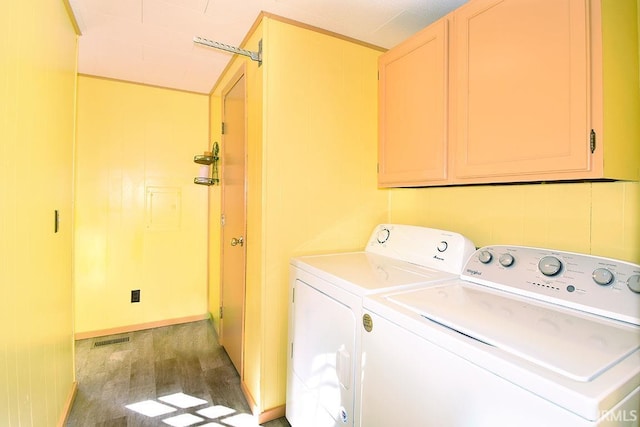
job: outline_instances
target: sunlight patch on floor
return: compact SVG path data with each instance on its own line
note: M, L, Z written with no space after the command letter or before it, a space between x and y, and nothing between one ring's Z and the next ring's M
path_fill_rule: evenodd
M198 427L223 427L227 426L236 427L261 427L254 416L247 413L231 415L237 411L222 405L216 405L197 410L196 414L203 416L204 418L190 413L186 413L162 419L162 422L173 427L188 427L201 422L205 421L205 418L216 421ZM147 400L127 405L125 407L140 414L150 417L156 417L174 412L180 409L193 408L207 404L207 401L199 398L182 393L175 393L170 395L157 398L163 403L152 400Z
M252 415L248 414L239 414L220 420L224 423L234 427L257 427L258 425L255 419Z
M218 405L203 409L202 409L195 412L210 419L214 419L226 416L231 414L235 412L235 410L221 405Z
M208 403L207 401L202 399L198 398L182 393L176 393L171 395L160 397L159 400L165 403L182 408L188 408L202 405Z
M169 425L173 427L187 427L205 420L203 418L187 413L176 416L172 417L162 420L164 423Z
M152 400L143 401L128 405L125 406L131 410L139 413L146 416L150 417L154 417L167 414L176 411L177 409L163 404Z

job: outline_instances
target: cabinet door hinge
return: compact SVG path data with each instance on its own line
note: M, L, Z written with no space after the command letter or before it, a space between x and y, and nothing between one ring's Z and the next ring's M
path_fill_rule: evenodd
M221 134L224 135L225 133L225 124L223 121L221 124Z
M292 291L292 303L295 303L295 288L293 288Z
M594 130L592 129L590 133L590 150L592 154L595 152L596 146L596 134Z
M219 318L222 319L223 317L223 306L220 306L219 309Z

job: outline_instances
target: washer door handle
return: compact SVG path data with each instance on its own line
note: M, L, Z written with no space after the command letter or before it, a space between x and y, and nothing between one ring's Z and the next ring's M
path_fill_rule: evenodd
M351 356L349 352L344 348L343 344L336 353L336 366L337 374L339 382L345 389L349 390L351 386Z

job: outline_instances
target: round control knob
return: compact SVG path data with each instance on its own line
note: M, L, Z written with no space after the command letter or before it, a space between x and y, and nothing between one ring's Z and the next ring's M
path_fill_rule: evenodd
M610 285L614 281L614 277L613 273L609 270L605 268L599 268L593 271L592 276L593 280L599 285L604 286Z
M553 256L545 256L539 261L538 266L539 270L546 276L554 276L560 272L562 267L562 262L557 258Z
M515 261L514 257L510 254L507 253L503 254L499 257L499 263L504 267L509 267L513 265Z
M640 275L632 275L627 281L627 285L630 290L636 293L640 293Z
M488 251L482 251L478 254L478 258L481 263L488 264L493 259L493 255Z
M436 247L439 252L443 252L447 250L448 246L448 243L445 241L440 241L442 242L438 243L437 247Z
M379 230L377 234L377 240L380 244L384 243L389 239L390 235L390 230L386 228L382 228L384 229Z

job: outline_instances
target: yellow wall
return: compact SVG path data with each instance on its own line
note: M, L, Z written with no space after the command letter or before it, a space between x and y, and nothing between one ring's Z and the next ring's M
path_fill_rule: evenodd
M263 172L265 190L263 214L264 268L260 275L264 288L262 334L265 341L263 361L263 404L266 409L284 402L287 355L287 326L289 259L293 256L321 252L362 249L375 224L387 221L387 193L376 189L377 139L377 61L380 51L269 19L265 28L267 62L265 72L265 98Z
M601 142L604 144L605 170L611 176L618 176L623 171L631 171L627 179L640 180L640 165L638 161L640 157L640 85L639 54L640 34L638 30L638 18L640 14L640 0L602 0L602 48L603 110L603 134ZM636 143L629 144L630 140Z
M72 295L72 190L76 55L76 36L62 1L34 0L4 2L0 19L0 345L0 426L54 426L60 418L73 384ZM59 232L54 234L54 210L59 210L61 220Z
M247 289L244 381L260 412L283 405L285 400L289 261L292 256L311 253L361 249L376 224L387 220L387 192L377 190L376 180L377 60L379 51L280 21L266 16L247 42L248 49L257 50L257 40L262 36L264 61L262 67L247 62L249 127L248 168ZM240 64L235 64L218 84L213 96L220 92Z
M510 244L550 248L598 255L640 263L640 182L614 182L610 183L577 183L455 187L391 190L391 221L454 230L466 235L478 246L493 244Z
M78 88L75 264L76 308L76 334L206 314L206 303L208 187L193 184L193 178L198 175L200 165L193 163L193 157L210 147L208 136L208 96L85 76L79 76ZM141 303L130 304L130 292L134 289L141 289Z

